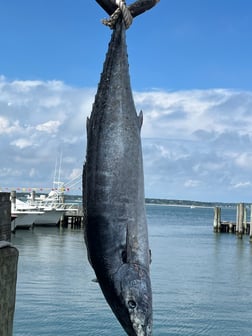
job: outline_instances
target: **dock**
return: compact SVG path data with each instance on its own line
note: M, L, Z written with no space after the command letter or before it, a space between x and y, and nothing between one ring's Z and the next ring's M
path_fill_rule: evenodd
M86 217L87 217L86 213L86 209L83 209L83 207L80 207L77 212L69 210L63 215L59 223L59 225L63 228L79 229L83 229L85 225L86 221Z
M85 221L85 217L83 214L79 215L68 213L66 213L62 218L60 222L60 226L63 228L80 229L84 228Z
M243 238L243 235L249 235L251 243L252 241L252 204L250 207L250 218L248 222L247 210L248 210L244 203L239 203L236 208L236 218L232 221L222 221L221 214L221 208L219 207L215 207L214 210L214 215L213 228L214 232L219 233L231 233L235 234L239 238Z

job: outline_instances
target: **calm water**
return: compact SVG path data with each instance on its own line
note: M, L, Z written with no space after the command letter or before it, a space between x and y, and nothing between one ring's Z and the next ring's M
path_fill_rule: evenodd
M213 209L154 206L147 206L150 241L152 252L152 263L151 267L154 307L154 336L161 336L238 336L252 336L252 245L245 236L241 241L233 235L225 234L217 235L212 232ZM94 274L87 260L86 251L81 231L61 230L54 228L37 228L33 231L18 231L11 241L20 251L14 330L14 336L72 336L125 335L103 298L98 285L92 281ZM235 211L230 208L222 212L224 216L235 219Z

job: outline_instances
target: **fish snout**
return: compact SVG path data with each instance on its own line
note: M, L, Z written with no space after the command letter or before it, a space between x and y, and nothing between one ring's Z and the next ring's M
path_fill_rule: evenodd
M142 317L140 318L137 316L132 315L131 318L132 326L135 332L135 336L151 336L152 334L152 320L151 318L149 319L144 318L144 316L140 316Z
M152 336L152 328L150 326L140 325L133 325L133 326L135 333L136 336Z

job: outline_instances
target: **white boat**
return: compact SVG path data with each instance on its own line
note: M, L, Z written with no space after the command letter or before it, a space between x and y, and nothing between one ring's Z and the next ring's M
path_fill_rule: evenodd
M55 168L55 173L53 185L52 189L47 196L43 194L37 196L35 191L32 191L30 195L27 196L27 200L24 202L20 200L16 199L16 192L12 192L12 197L13 217L16 216L16 217L13 221L13 226L25 226L29 227L32 225L54 226L58 225L62 217L67 213L73 215L77 215L79 212L79 208L76 204L72 203L68 203L64 202L65 183L56 181L56 166ZM81 175L73 179L69 183L73 186L78 183ZM60 177L60 166L59 169L58 180ZM56 164L57 167L57 161Z
M65 210L57 209L53 208L49 208L47 209L43 209L43 215L35 218L34 223L35 226L54 226L58 225L60 221L64 215L65 214Z
M43 215L43 212L36 211L32 211L26 210L28 211L15 211L13 214L15 217L12 222L11 226L12 232L20 228L27 228L27 229L31 228L34 224L35 220L40 216Z
M28 229L33 226L34 222L36 218L43 215L43 211L39 211L39 210L33 207L31 207L25 202L23 202L17 199L11 201L11 214L12 218L11 227L12 232L20 228L26 228Z
M54 182L54 187L57 183L57 188L52 189L48 195L41 195L37 196L34 190L27 198L27 203L31 207L33 207L41 211L43 211L43 215L36 218L33 225L42 225L53 226L58 225L61 219L66 213L71 212L72 215L77 214L79 210L75 203L64 203L64 190L65 190L63 182Z

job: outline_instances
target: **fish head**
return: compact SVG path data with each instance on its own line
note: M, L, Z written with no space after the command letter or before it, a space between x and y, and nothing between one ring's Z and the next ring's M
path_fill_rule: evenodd
M119 273L119 278L117 282L117 296L120 303L118 307L119 309L115 312L119 321L124 328L128 335L135 336L152 336L152 297L151 284L149 274L145 268L135 264L125 264L121 266Z

